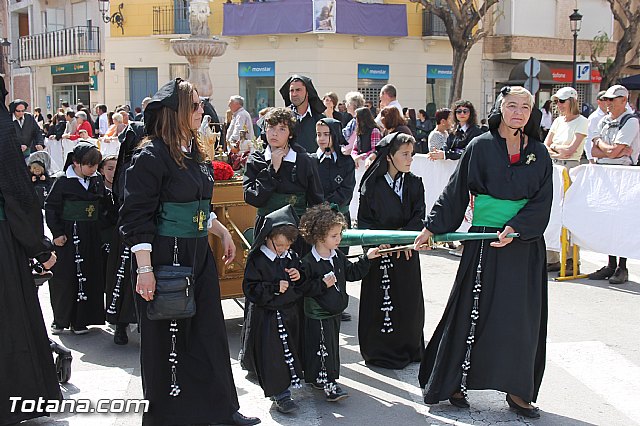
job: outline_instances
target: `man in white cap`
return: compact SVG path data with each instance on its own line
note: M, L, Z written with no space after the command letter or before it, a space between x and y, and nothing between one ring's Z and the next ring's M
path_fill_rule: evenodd
M591 155L592 141L599 133L599 125L601 121L607 113L607 103L605 98L602 97L607 92L603 90L597 94L596 101L598 106L595 111L590 114L588 118L588 124L589 122L587 140L585 141L584 150L585 154L590 163L595 163L596 159Z
M623 85L614 85L609 88L601 98L606 99L608 113L602 120L599 127L599 135L593 138L592 154L598 164L633 165L637 163L640 149L640 124L637 116L626 110L629 92ZM628 271L626 265L626 258L620 257L618 261L615 256L610 255L608 265L589 275L589 279L596 280L603 280L608 278L610 284L622 284L628 280Z

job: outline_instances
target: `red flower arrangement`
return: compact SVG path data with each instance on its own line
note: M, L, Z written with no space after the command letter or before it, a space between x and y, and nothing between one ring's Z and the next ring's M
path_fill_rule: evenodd
M228 180L232 178L234 174L232 167L228 163L220 161L212 161L212 165L214 170L214 181L221 181Z

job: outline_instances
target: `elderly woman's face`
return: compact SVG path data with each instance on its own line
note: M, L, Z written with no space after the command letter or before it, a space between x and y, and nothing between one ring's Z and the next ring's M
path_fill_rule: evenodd
M502 102L501 110L503 119L506 125L512 128L523 128L528 121L531 113L531 108L528 97L522 96L507 95Z
M197 92L194 89L192 96L192 111L193 109L191 127L193 130L197 130L200 127L204 111L203 108L202 102L201 102Z

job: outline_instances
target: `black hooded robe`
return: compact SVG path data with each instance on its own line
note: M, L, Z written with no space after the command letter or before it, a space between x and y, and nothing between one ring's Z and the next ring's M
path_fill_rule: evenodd
M361 288L358 331L360 351L366 363L390 369L402 369L412 362L420 361L424 348L423 327L425 314L422 289L420 262L418 254L414 253L408 261L403 253L398 259L394 254L371 260L370 273L362 279ZM375 176L375 181L361 197L358 213L358 227L362 229L410 230L414 231L422 229L422 221L425 215L424 189L421 178L406 172L404 177L402 202L383 176ZM386 264L390 283L389 293L392 309L389 313L391 325L385 326L386 311L383 312L385 292L382 288L383 276L383 268Z
M149 320L146 314L147 302L138 295L135 296L140 314L141 342L141 364L144 398L150 401L150 409L143 417L143 425L176 425L227 422L239 408L236 390L231 370L229 349L221 304L217 268L206 237L193 238L177 238L180 265L194 266L196 311L195 317L178 321L176 349L178 362L176 379L181 391L177 397L170 396L171 372L168 360L171 344L170 320ZM174 238L157 234L156 217L160 202L191 202L209 198L214 186L211 163L198 163L189 157L185 158L186 169L180 169L170 155L169 150L162 140L157 139L150 142L134 157L125 177L124 202L120 212L120 229L129 248L141 243L152 244L152 265L172 265ZM136 269L135 257L132 253L132 270ZM136 273L131 279L136 282Z
M130 247L126 246L119 231L119 222L115 228L106 268L106 320L113 324L126 324L137 323L137 319L134 302L135 294L131 277L131 256ZM125 171L129 167L134 150L144 135L144 124L139 122L131 122L119 136L121 144L115 172L112 193L114 204L117 212L122 205L124 198Z
M304 324L305 342L305 355L304 360L305 382L323 384L320 380L325 380L329 383L334 383L339 377L340 368L339 345L339 337L341 321L341 313L348 307L349 297L346 290L346 281L359 281L369 272L370 261L365 255L361 255L358 261L352 264L340 250L336 250L332 265L329 261L323 259L317 260L312 253L308 253L302 260L302 270L309 286L309 290L305 298L305 320ZM335 273L336 281L334 286L328 288L323 280L324 275L331 272Z
M543 233L548 223L552 199L552 163L544 145L531 137L518 162L510 165L505 142L494 129L474 139L467 147L450 181L425 221L425 227L435 234L451 232L459 227L469 201L469 194L488 194L496 198L510 200L529 199L528 203L505 225L511 225L521 236L502 248L491 247L488 241L467 241L450 296L442 318L426 348L420 368L419 379L426 404L434 404L447 399L461 389L462 365L468 348L466 342L470 332L473 291L480 254L482 249L482 267L479 312L470 359L470 367L467 378L466 389L494 389L522 397L526 401L536 401L545 366L547 311L547 280L545 247ZM469 232L495 232L503 229L473 226Z
M323 113L326 109L315 88L310 77L299 75L293 75L286 81L280 89L280 93L286 106L295 109L291 101L289 93L290 84L294 80L298 80L302 81L306 88L307 92L308 107L310 110L310 114L305 114L302 119L297 122L295 129L295 136L298 144L310 154L315 152L318 148L316 141L316 133L315 124L321 119L325 117Z
M0 128L7 130L0 133L0 201L3 205L4 220L0 220L0 246L3 252L0 261L0 357L0 425L10 425L25 420L48 415L47 413L11 411L10 396L18 396L24 399L37 400L41 397L47 400L62 400L36 287L29 266L29 257L36 257L42 261L47 261L53 248L52 244L45 240L41 212L24 163L24 157L16 140L11 117L5 106L4 99L6 95L4 80L0 76Z
M63 212L66 201L90 201L95 203L95 215L101 215L108 207L105 201L106 192L101 174L89 177L89 186L86 190L77 178L69 178L61 172L51 189L45 204L46 221L54 239L62 235L67 237L66 243L61 247L56 246L57 262L52 269L54 276L49 281L50 297L54 315L54 322L61 328L79 328L91 325L103 325L105 320L104 309L104 280L101 229L103 225L102 220L84 221L63 220ZM82 277L78 276L76 261L80 255L80 269ZM76 237L79 239L77 250L74 242ZM79 282L81 278L86 279L80 288Z

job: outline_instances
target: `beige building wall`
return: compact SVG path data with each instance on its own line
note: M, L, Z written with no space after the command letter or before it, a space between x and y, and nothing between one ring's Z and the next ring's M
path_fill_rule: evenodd
M319 93L334 91L342 98L346 92L357 89L357 63L390 65L390 82L398 88L398 98L402 105L418 109L425 107L427 94L426 75L426 64L451 65L452 51L447 38L440 37L423 40L419 37L407 37L395 39L386 37L358 37L336 34L295 34L297 35L220 37L229 42L226 54L212 60L210 71L214 89L213 101L219 113L224 112L229 96L239 93L238 62L275 61L276 106L282 106L282 100L276 91L292 73L302 73L311 77ZM106 40L105 83L108 89L105 95L105 102L109 107L129 101L128 68L158 68L158 85L170 80L170 64L186 63L185 59L173 53L168 39L152 37L111 37ZM482 50L479 44L470 53L465 72L464 97L478 104L482 101L481 68ZM115 63L115 70L110 70L110 63Z

